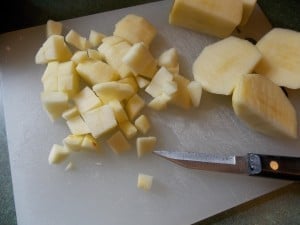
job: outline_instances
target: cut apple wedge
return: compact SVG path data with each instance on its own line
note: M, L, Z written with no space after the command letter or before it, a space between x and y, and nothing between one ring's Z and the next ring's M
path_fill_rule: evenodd
M194 79L200 82L202 86L206 91L217 94L230 95L232 92L234 87L242 75L252 72L254 68L261 58L261 54L257 48L253 44L246 40L245 40L232 36L205 47L193 64L193 71Z
M257 131L268 135L277 136L286 136L292 138L297 138L297 123L296 112L292 104L279 87L271 81L263 76L255 74L248 74L241 77L234 90L232 98L232 102L235 114L240 118L250 127Z
M278 28L274 28L258 41L256 45L262 54L262 59L255 69L255 72L265 76L271 80L278 85L294 89L300 88L300 32L295 31L287 29Z
M57 21L52 20L48 20L46 25L46 29L47 37L48 37L52 35L61 35L62 31L62 23Z

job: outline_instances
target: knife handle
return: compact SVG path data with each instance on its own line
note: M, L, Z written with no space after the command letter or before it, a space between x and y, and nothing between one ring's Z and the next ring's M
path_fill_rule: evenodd
M270 177L275 178L293 180L300 180L300 158L298 157L277 156L269 155L257 154L253 153L249 153L248 156L248 165L249 175L256 176Z

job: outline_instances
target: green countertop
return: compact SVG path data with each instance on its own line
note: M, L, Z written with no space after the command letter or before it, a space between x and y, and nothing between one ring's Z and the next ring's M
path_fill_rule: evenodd
M41 0L20 0L6 2L7 5L1 7L3 12L0 16L2 23L0 27L0 33L16 30L46 23L48 19L62 20L87 15L149 2L153 2L153 0L139 0L123 1L101 0L94 1L92 0L59 1ZM277 224L300 225L300 183L295 183L291 185L262 197L226 211L222 213L197 224L207 224L222 225L229 224L233 225L237 224L250 225L254 224L259 225L273 225ZM0 183L0 225L13 225L17 224L14 206L12 187L6 138L2 102L1 97L1 82L0 85ZM258 3L265 13L274 27L284 27L300 31L300 4L299 0L258 0Z

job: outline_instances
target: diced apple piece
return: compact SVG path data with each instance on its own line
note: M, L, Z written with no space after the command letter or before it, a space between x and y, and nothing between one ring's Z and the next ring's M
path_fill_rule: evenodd
M90 59L101 60L99 61L103 60L103 56L104 55L100 54L100 52L94 49L89 49L87 50L88 56Z
M137 187L140 189L144 189L142 190L149 191L151 189L153 181L153 176L148 175L140 173L138 175Z
M84 61L89 59L89 57L87 51L78 51L74 53L71 59L71 61L72 61L76 64L78 64L84 62Z
M137 94L136 94L130 98L127 103L125 107L127 113L130 119L133 120L143 108L145 105L145 101Z
M138 137L136 141L137 150L137 154L138 158L140 158L146 154L147 154L151 153L154 149L157 140L156 137L150 136L148 137Z
M46 29L47 37L51 36L52 35L61 35L62 31L62 23L57 21L49 20L48 20L46 25Z
M100 145L94 137L89 134L85 135L81 144L81 147L84 152L84 150L93 151L99 151L101 150Z
M141 132L144 134L145 134L149 131L150 127L150 123L148 118L144 115L140 115L135 121L134 123L136 128Z
M128 120L128 118L127 114L122 105L118 100L112 99L114 100L109 101L108 103L109 105L112 109L114 113L116 119L118 123L120 123Z
M130 14L129 14L124 17L115 25L115 29L113 33L115 36L119 36L125 39L131 43L134 44L140 42L144 42L146 46L149 46L152 41L156 35L156 31L155 27L144 18L136 15Z
M188 84L187 89L190 96L190 98L194 107L198 107L199 106L202 94L202 86L200 82L196 81L192 81Z
M178 67L178 71L179 69L179 63L177 50L174 48L170 48L162 53L158 58L158 65L162 67L162 66L168 69L168 70L171 69L171 71Z
M250 17L251 16L256 4L257 0L242 0L243 6L243 10L242 19L240 23L241 26L245 25L248 21Z
M48 92L49 91L58 91L58 67L59 63L55 61L48 63L46 68L41 79L43 86L44 91Z
M295 31L287 29L279 28L274 28L258 41L256 45L259 50L262 54L262 60L260 61L254 71L265 76L271 80L278 85L294 89L300 88L300 32Z
M104 106L101 106L86 112L82 114L82 116L88 127L91 132L92 136L95 138L97 138L107 133L112 130L117 126L117 122L114 116L113 110L112 110L110 106L106 105L102 105Z
M136 94L139 90L139 87L136 81L135 77L131 76L127 76L129 77L126 77L122 79L119 80L120 83L125 83L131 85L131 86Z
M122 41L116 44L109 44L105 42L99 46L98 50L104 57L107 63L113 67L118 73L122 78L132 75L132 71L131 70L127 65L122 62L122 59L127 52L130 48L131 46L128 42L124 41Z
M106 103L114 99L120 101L130 98L134 93L134 91L130 84L120 83L116 81L112 81L110 82L100 83L93 86L93 89L98 96L99 96L102 101Z
M90 45L87 39L83 37L78 33L72 29L73 30L70 30L66 36L66 42L70 44L76 48L80 50L85 50L89 48L90 46Z
M165 67L161 67L156 73L150 83L145 90L145 91L153 97L156 97L160 95L164 92L164 85L165 87L167 86L166 83L174 83L174 75L169 72Z
M79 77L75 68L75 64L71 61L67 61L69 62L64 62L59 64L58 67L58 91L64 92L66 93L71 97L76 93L78 92L79 88Z
M118 44L118 43L126 41L124 38L116 36L109 36L104 38L103 37L102 42L109 45L110 46L112 46Z
M73 97L73 100L78 109L81 114L89 110L97 107L102 105L102 103L98 96L94 93L95 92L88 87L87 85L86 87L81 90L78 94Z
M68 109L62 113L62 117L66 120L68 120L74 117L79 115L79 111L78 111L77 107L74 106L74 107Z
M140 76L136 76L136 80L139 87L139 88L143 88L147 87L150 82L150 81Z
M188 79L178 74L177 76L177 74L174 76L174 80L177 84L177 91L173 96L172 94L172 98L171 102L177 106L178 106L184 109L189 109L191 106L191 100L189 92L187 88L190 82Z
M54 144L51 149L48 159L49 164L58 164L62 162L68 157L70 153L67 149L60 145Z
M134 137L137 133L137 129L131 122L127 120L128 121L124 121L120 123L119 122L119 126L122 132L125 134L126 138L130 139Z
M268 135L277 136L286 136L292 138L297 138L297 121L296 112L293 106L280 87L279 87L268 79L260 75L254 74L248 74L241 77L234 90L232 98L232 102L234 110L237 116L253 129Z
M64 37L59 35L51 35L43 44L41 48L38 51L35 57L35 63L38 64L45 64L51 61L57 61L62 62L66 61L70 59L72 55L71 52L68 47L65 43L64 41Z
M89 85L93 85L109 81L112 81L118 79L118 75L112 67L106 63L99 60L88 60L78 64L76 68L77 71L84 81L88 83Z
M83 140L84 136L85 135L76 135L72 134L70 135L69 135L63 139L63 143L66 149L68 149L70 151L74 151L76 152L81 151L81 144Z
M60 92L42 92L41 95L41 101L43 105L44 110L46 111L51 121L53 121L60 117L64 111L68 109L69 106L68 99L69 101L68 96L66 93Z
M79 115L74 117L66 121L68 127L72 134L77 135L81 135L90 133L90 131L83 119Z
M128 151L130 150L131 146L125 137L122 133L121 131L118 131L112 135L107 141L108 146L112 149L114 153L118 154L118 155Z
M99 46L101 43L103 41L101 40L107 36L103 34L94 30L91 30L89 36L89 43L90 43L93 48L94 46L94 48Z
M252 72L254 68L261 58L261 54L257 48L253 44L248 41L232 36L205 47L193 64L193 69L194 79L200 82L203 88L204 89L209 92L218 94L229 95L232 93L234 87L242 75Z
M143 42L139 42L139 43L134 44L127 52L122 59L123 62L136 74L138 74L144 76L148 78L152 78L156 72L157 70L157 63L156 61Z
M222 38L229 36L233 31L240 23L242 18L243 8L243 4L241 0L230 0L226 1L214 0L200 0L196 1L192 0L175 0L173 6L169 15L169 23L171 24L180 26L197 32L201 32Z
M148 108L149 107L153 109L159 111L165 109L167 106L168 102L170 102L172 98L166 94L165 93L161 93L163 94L157 96L151 100L148 104Z

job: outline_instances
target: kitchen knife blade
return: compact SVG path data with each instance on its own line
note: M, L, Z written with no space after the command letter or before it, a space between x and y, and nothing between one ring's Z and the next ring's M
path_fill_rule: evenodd
M154 151L154 155L155 154L168 160L187 168L194 169L214 171L235 173L246 174L253 176L258 176L269 177L273 178L295 180L300 180L300 157L293 157L274 155L266 155L253 153L249 153L244 156L234 156L236 155L228 156L198 152L174 151L167 151L163 150L161 151Z

